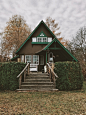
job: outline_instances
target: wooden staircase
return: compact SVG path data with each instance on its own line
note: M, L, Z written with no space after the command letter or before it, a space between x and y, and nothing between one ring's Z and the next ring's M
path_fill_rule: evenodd
M37 72L30 72L29 69L30 71L29 67L29 63L27 63L27 64L20 74L16 77L19 78L19 89L16 90L20 92L22 91L26 92L24 91L56 91L59 89L56 89L55 80L55 76L58 77L54 72L50 66L49 65L48 63L47 73ZM22 80L23 76L22 75L24 72L24 83ZM51 82L52 79L53 82Z
M50 91L55 90L53 82L50 81L50 78L47 73L41 73L37 72L39 73L30 73L30 74L26 76L25 81L21 83L21 88L19 89L16 90L18 91L32 91L30 90L39 91Z

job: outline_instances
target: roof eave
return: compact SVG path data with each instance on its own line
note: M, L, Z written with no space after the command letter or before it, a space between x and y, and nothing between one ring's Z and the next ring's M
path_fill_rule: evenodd
M11 59L11 61L19 57L19 55L16 56Z
M59 40L56 39L58 38L54 38L44 49L44 50L48 50L46 49L56 40L65 51L73 58L73 61L74 59L77 63L78 61L66 48L61 44Z

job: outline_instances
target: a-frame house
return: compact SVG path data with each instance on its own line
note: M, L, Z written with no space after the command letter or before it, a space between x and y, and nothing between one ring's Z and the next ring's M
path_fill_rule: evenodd
M38 67L38 71L42 71L42 70L48 61L49 62L55 62L53 63L60 61L75 61L77 62L78 60L63 46L52 32L42 20L38 25L25 41L21 46L16 52L17 56L11 59L13 61L18 61L19 58L21 62L26 62L24 63L29 62L31 64L37 65L35 66ZM30 71L35 71L35 69L30 69Z

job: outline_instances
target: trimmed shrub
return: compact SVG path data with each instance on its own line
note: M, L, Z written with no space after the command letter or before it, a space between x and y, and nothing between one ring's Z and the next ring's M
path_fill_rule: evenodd
M77 90L82 88L83 84L83 76L81 71L80 64L77 62L72 62L66 61L68 62L56 62L55 65L55 69L54 70L56 74L57 74L59 78L56 79L56 88L60 90Z
M19 78L18 80L17 76L23 69L26 65L25 63L17 62L1 62L0 65L0 90L16 90L19 86Z

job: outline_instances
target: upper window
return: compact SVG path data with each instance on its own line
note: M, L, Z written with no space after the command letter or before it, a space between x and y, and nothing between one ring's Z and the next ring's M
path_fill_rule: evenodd
M47 42L47 37L43 37L43 42Z
M47 42L47 37L37 37L37 42Z
M37 37L37 42L42 42L42 38L41 37Z
M43 31L41 31L39 35L37 37L33 37L32 40L32 44L39 44L39 43L43 44L47 44L47 43L52 41L52 37L47 37Z
M51 42L52 40L52 38L50 37L48 37L48 42Z
M36 37L33 37L32 40L32 42L36 42Z

